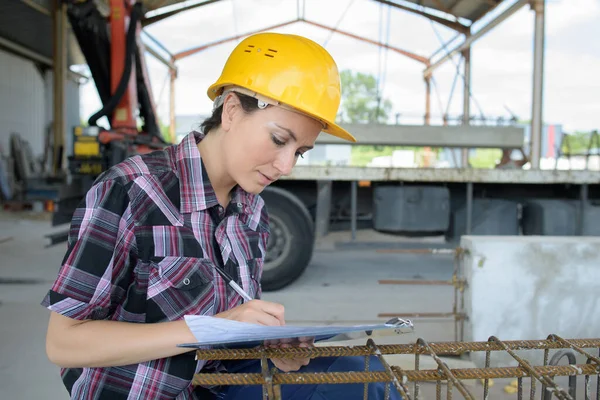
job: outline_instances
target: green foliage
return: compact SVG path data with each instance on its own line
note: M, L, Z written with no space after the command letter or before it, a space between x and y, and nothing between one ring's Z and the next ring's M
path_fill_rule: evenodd
M476 149L474 155L470 157L469 162L473 168L494 168L500 160L502 156L502 151L499 149Z
M587 153L590 142L592 138L592 133L588 132L575 132L574 134L570 134L567 139L563 142L562 151L564 154L568 154L569 150L566 144L567 140L570 147L570 154L583 154ZM600 138L596 137L592 143L592 148L596 148L600 147Z
M171 139L169 131L169 125L165 125L160 119L158 121L161 134L164 140L169 143L171 142Z
M355 73L349 70L345 70L341 72L342 95L341 104L341 111L337 118L340 123L365 123L374 122L383 123L387 122L390 113L392 109L392 104L390 100L381 98L378 92L376 78L372 75L359 72Z

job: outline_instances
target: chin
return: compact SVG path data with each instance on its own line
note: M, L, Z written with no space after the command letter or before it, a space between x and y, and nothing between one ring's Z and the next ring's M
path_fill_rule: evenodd
M265 186L259 184L254 182L250 183L246 182L238 183L238 185L245 191L251 194L257 195L261 193L265 188Z

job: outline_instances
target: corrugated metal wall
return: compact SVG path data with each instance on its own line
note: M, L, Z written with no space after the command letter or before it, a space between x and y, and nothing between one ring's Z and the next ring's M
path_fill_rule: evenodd
M46 133L53 119L52 71L48 70L43 75L33 62L4 51L0 50L0 145L5 155L9 152L9 138L11 133L15 132L20 134L22 138L29 142L34 155L41 155L44 149ZM66 153L71 155L72 131L74 126L80 124L79 85L75 82L68 80L66 86L66 116Z
M18 133L30 143L32 150L36 155L42 153L45 124L47 120L45 103L46 101L44 80L40 72L32 62L0 50L0 144L5 154L9 152L9 135L14 132Z

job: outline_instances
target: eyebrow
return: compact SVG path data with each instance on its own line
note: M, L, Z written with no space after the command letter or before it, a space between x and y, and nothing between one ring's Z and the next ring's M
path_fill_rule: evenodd
M286 132L290 135L293 140L297 142L297 138L294 132L291 130L280 125L276 123L274 123L275 126L282 130ZM313 146L303 146L302 148L312 149L315 147Z

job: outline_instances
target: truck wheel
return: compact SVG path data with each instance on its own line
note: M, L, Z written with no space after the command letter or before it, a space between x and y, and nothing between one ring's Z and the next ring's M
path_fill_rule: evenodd
M297 279L303 272L311 260L314 246L314 223L306 207L296 196L285 190L275 187L267 187L261 195L265 202L269 216L271 233L267 246L267 251L261 283L263 291L271 291L283 288Z

